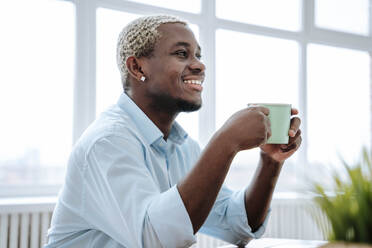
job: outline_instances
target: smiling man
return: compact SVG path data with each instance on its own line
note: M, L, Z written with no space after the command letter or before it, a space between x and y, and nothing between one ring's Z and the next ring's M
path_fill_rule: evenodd
M291 121L290 142L286 146L265 144L271 132L268 117L269 109L261 107L250 107L237 112L216 132L202 153L198 146L174 120L181 111L195 111L201 107L205 67L200 60L201 50L193 34L185 22L173 16L147 16L136 20L125 27L119 37L118 48L118 65L121 73L124 91L117 103L103 113L84 133L75 146L70 158L65 182L53 215L47 247L128 247L188 247L195 243L195 234L199 231L237 245L245 245L250 239L260 237L264 232L272 194L284 161L297 150L301 142L300 119L294 116ZM248 188L234 192L222 185L233 159L238 152L257 147L261 148L260 159L255 176ZM298 114L297 110L293 109L291 114Z

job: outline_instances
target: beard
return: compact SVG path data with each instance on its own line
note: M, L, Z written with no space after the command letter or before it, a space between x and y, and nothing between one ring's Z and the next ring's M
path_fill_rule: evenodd
M199 103L195 103L180 99L177 102L178 110L179 108L180 112L191 112L199 110L201 107L202 106L201 101Z
M152 103L152 107L158 111L165 112L173 113L186 112L191 112L196 111L200 109L202 105L202 101L194 102L188 101L183 99L175 98L166 94L158 94L154 95L151 95L152 100L153 99Z

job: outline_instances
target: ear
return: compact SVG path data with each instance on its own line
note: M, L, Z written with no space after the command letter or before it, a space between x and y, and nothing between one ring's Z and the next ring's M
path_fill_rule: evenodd
M143 61L140 59L133 56L129 56L126 61L126 65L128 69L129 74L134 78L139 81L142 76L144 76L144 72L142 70L142 65Z

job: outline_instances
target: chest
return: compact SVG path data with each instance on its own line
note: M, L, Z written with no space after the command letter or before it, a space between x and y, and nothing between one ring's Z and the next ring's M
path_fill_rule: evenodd
M184 178L192 167L195 159L192 155L189 150L171 143L167 143L163 146L157 146L153 145L149 147L144 150L144 155L146 166L153 179L158 186L161 192L168 190L170 188Z

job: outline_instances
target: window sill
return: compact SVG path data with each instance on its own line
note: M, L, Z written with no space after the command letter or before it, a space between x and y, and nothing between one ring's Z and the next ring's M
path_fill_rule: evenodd
M62 185L16 185L0 184L0 200L3 198L24 198L31 197L29 198L46 197L55 197L57 196L60 189L61 189Z

